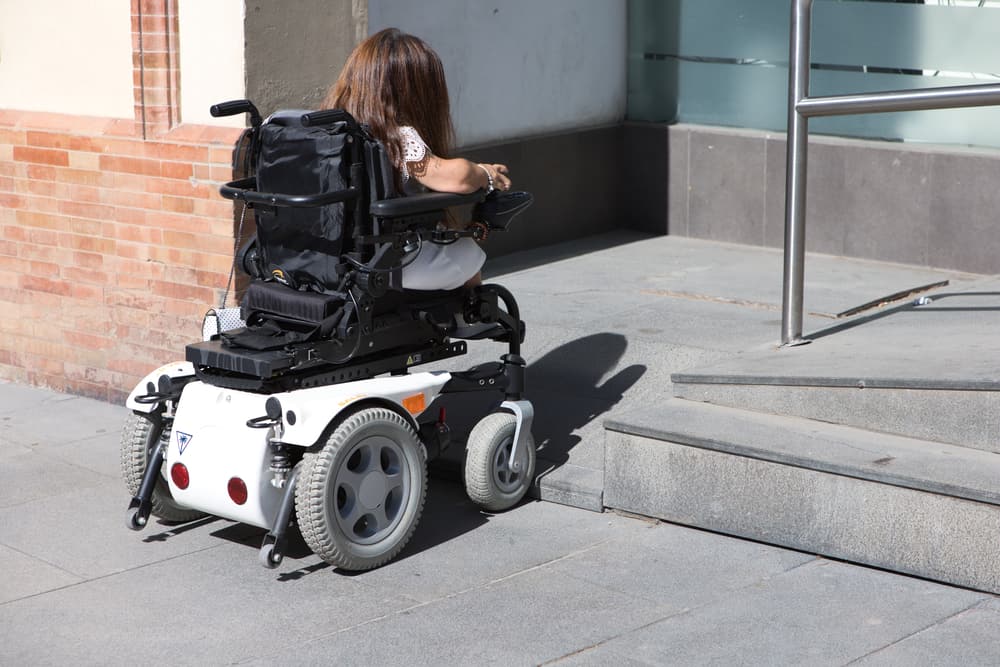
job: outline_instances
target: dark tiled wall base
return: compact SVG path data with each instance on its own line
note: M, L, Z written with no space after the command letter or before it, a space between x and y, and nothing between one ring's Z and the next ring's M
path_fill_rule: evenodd
M517 218L509 231L492 235L488 243L488 253L493 257L517 251L588 236L629 226L629 217L621 206L619 195L621 180L622 126L615 126L529 139L465 150L460 153L473 161L508 164L516 188L531 191L535 198L534 204Z
M810 142L806 242L809 251L984 273L1000 273L1000 227L995 223L1000 205L1000 152L946 147L815 137ZM656 126L626 125L626 132L662 142L664 132L670 147L668 229L671 234L773 247L783 246L786 143L783 135L697 126Z

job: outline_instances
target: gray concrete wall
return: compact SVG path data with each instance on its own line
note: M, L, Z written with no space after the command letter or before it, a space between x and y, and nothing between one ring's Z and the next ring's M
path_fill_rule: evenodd
M1000 206L1000 150L815 137L810 141L806 244L808 251L991 274L1000 272L1000 236L993 221ZM664 125L626 124L625 144L639 148L627 158L628 168L639 171L631 179L643 192L636 218L642 228L651 224L676 235L772 247L783 247L786 143L783 134L692 125ZM652 194L645 192L651 182L659 185ZM654 161L641 157L645 153L661 156Z
M295 3L248 0L246 4L245 28L246 89L248 98L254 101L265 115L279 108L317 108L357 42L365 36L367 28L367 2L363 0L299 0Z
M497 0L487 3L458 0L427 0L418 3L393 0L368 0L369 33L388 27L396 27L425 39L441 56L447 76L459 145L468 146L616 123L624 119L626 94L627 28L626 3L601 0Z

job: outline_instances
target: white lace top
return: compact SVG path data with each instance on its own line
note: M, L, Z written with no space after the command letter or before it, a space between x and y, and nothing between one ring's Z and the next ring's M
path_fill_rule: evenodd
M414 162L419 162L424 159L429 151L429 148L416 130L411 126L399 126L398 131L402 145L403 159L403 163L400 167L404 188L408 192L412 189L417 192L424 189L416 183L407 188L410 177L407 167L407 163Z

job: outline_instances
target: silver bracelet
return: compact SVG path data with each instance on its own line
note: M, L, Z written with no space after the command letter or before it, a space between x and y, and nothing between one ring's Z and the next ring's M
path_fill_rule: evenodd
M489 170L481 163L476 165L479 166L486 173L488 181L487 190L487 194L491 193L495 190L493 177Z

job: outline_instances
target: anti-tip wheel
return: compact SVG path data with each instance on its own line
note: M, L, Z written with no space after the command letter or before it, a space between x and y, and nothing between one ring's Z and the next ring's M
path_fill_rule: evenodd
M275 543L268 542L261 547L258 553L259 562L267 569L276 569L282 562L285 554L279 550L275 550Z
M132 413L127 416L122 431L120 445L120 459L122 476L127 489L132 496L138 494L147 463L159 440L169 441L171 431L169 427L165 428L144 417ZM151 514L165 521L173 523L189 522L206 516L202 512L185 508L175 502L165 479L160 475L157 479L151 498L152 505ZM128 519L131 528L132 519Z
M529 432L525 442L526 446L519 450L515 467L510 465L511 452L513 448L517 419L512 413L498 412L485 416L473 429L468 438L464 470L464 478L467 495L476 504L488 511L503 511L516 505L525 495L533 482L536 460L534 441Z
M410 539L422 512L426 491L426 458L416 432L408 420L393 410L379 407L361 408L347 417L333 430L326 442L304 453L301 471L296 487L296 513L301 534L309 547L326 562L347 570L357 571L375 568L394 558Z
M141 531L147 524L147 519L139 516L139 508L131 508L127 511L126 520L126 527L134 531Z

